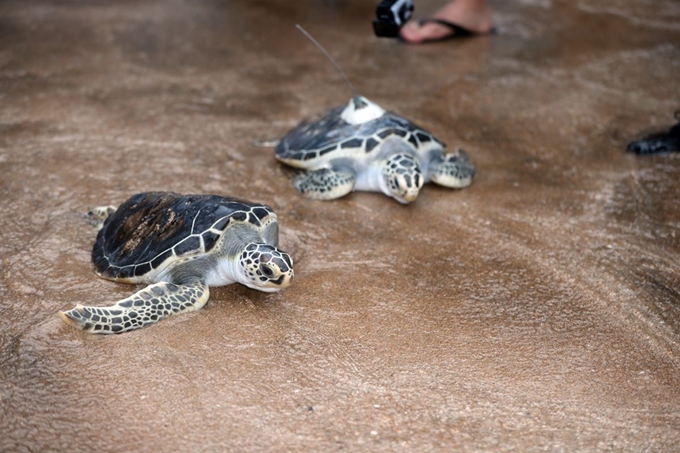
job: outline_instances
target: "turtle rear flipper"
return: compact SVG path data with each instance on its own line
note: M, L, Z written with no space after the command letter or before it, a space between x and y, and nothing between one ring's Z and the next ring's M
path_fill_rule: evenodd
M86 216L89 223L98 229L98 230L102 228L105 221L116 209L114 206L99 206L91 209L87 212Z
M270 148L274 148L278 146L281 141L280 139L256 139L252 141L253 146L260 147Z
M469 186L472 182L475 172L475 168L465 152L461 148L454 152L446 154L438 154L429 164L429 179L433 182L444 187L455 188L463 188Z
M207 285L201 282L181 285L171 283L161 282L147 287L109 307L96 307L79 305L70 310L58 313L64 321L73 326L92 333L105 334L120 333L139 328L156 322L173 314L198 310L204 306L209 296L209 289Z
M293 181L294 186L304 195L310 199L323 200L329 200L339 198L345 196L353 190L356 179L355 172L349 168L342 168L335 169L325 168L303 172L297 175Z

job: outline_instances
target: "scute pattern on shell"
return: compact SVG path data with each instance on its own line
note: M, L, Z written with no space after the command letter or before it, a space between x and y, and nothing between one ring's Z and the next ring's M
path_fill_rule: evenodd
M156 269L169 259L197 256L210 252L231 224L235 222L248 222L260 228L265 218L276 215L269 206L216 195L183 195L165 192L139 193L126 201L107 219L99 233L92 252L92 259L97 273L106 278L126 278L137 277Z
M435 141L443 147L446 146L433 135L411 122L391 112L386 112L380 118L356 125L349 124L341 118L341 113L347 106L341 105L329 111L316 121L304 121L295 128L288 132L278 145L275 152L276 157L283 160L304 161L314 160L335 151L346 149L362 149L369 154L376 146L389 137L395 135L412 144L416 150L423 144L430 141Z

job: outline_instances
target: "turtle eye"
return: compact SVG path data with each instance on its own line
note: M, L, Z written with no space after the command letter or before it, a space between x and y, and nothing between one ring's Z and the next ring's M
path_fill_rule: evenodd
M274 276L274 271L269 267L264 264L261 264L260 266L260 270L266 277L270 278Z

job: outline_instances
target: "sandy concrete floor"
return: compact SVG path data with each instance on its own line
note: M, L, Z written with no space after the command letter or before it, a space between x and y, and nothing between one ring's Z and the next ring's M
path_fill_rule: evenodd
M680 451L680 154L640 158L623 151L628 140L673 123L672 111L680 106L680 4L674 0L527 0L492 3L498 36L418 47L372 37L370 22L376 1L156 1L100 2L6 0L0 6L0 452L446 451ZM95 337L63 324L56 313L80 303L105 306L139 289L95 278L89 259L95 233L82 216L91 206L120 203L133 193L150 190L227 194L270 204L280 214L282 247L296 258L296 282L284 292L268 295L236 285L214 289L206 308L121 336ZM479 167L473 187L458 192L427 186L415 204L405 207L381 195L357 193L335 202L306 201L296 193L270 149L253 147L252 140L278 138L303 118L348 101L349 91L329 64L292 26L302 23L330 50L364 96L426 127L452 147L463 146ZM416 2L416 14L422 16L438 7L435 1Z

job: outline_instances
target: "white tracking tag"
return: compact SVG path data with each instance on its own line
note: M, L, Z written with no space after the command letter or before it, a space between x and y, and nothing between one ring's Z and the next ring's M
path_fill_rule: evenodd
M386 112L381 107L362 96L359 96L350 100L347 106L342 112L341 117L347 123L354 125L362 124L381 117Z

